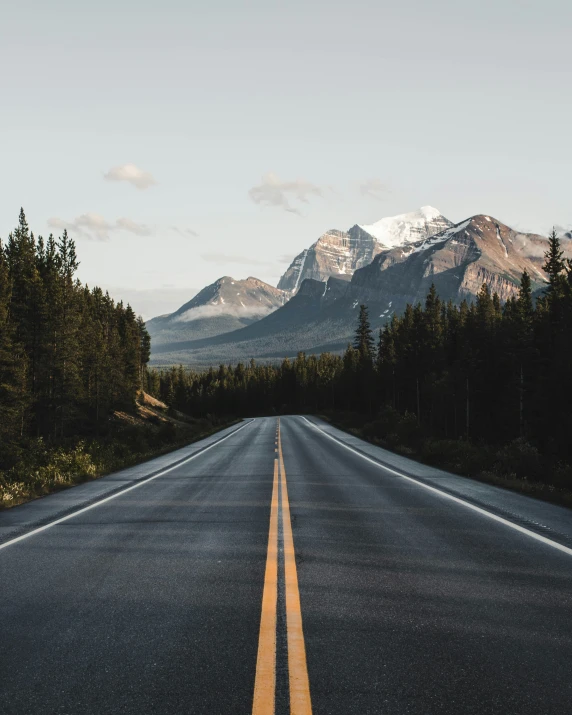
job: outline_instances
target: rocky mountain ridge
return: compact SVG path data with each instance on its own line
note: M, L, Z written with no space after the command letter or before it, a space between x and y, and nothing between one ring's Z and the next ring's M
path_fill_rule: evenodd
M381 252L390 248L404 245L424 239L452 225L437 209L426 206L414 212L385 218L369 226L355 225L347 231L331 230L322 235L312 246L296 256L287 270L280 279L278 287L293 294L298 290L303 280L308 278L323 281L332 276L349 280L355 271L367 265Z

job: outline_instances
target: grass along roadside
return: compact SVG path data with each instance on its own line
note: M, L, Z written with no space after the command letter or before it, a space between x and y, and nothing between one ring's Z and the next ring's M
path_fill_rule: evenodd
M197 441L240 421L212 417L196 419L168 410L166 406L145 396L133 413L116 413L111 417L106 435L95 437L72 438L57 446L49 446L41 440L31 440L25 445L17 462L8 469L0 470L0 509L6 509L59 490L73 486L146 461Z
M567 507L572 508L572 466L559 462L555 462L544 456L530 443L521 438L500 446L477 444L461 439L436 439L426 435L418 424L415 416L411 414L403 415L387 407L375 417L349 412L328 412L317 415L331 424L372 444L431 466Z

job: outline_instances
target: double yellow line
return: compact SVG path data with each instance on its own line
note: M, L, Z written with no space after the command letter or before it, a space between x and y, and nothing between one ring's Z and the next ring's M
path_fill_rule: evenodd
M278 579L284 577L290 705L290 715L311 715L312 711L303 632L300 599L286 478L281 444L280 423L278 419L276 436L277 454L274 463L274 474L265 578L264 585L252 715L274 715L276 690L276 642L278 591ZM284 574L278 574L278 528L280 516L282 520L284 559Z

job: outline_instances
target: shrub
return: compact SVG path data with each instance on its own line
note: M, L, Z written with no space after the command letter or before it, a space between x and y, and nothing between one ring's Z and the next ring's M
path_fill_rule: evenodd
M501 448L497 451L495 456L494 471L501 474L514 475L520 479L526 479L534 481L546 481L546 463L544 463L537 449L523 438L517 438Z

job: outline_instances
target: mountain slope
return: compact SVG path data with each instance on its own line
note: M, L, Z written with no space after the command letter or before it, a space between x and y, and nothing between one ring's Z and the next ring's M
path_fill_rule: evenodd
M182 341L210 337L246 326L282 306L287 295L282 291L253 277L242 280L236 280L226 275L203 289L191 300L171 314L157 317L147 322L147 328L152 339L153 348L175 341Z
M536 288L542 287L546 279L542 266L548 240L540 235L519 233L493 218L483 215L477 215L424 241L405 247L395 248L378 255L371 264L354 276L353 289L363 297L385 295L410 302L423 299L430 286L434 282L442 298L458 302L464 298L473 298L485 281L492 292L497 292L502 301L516 294L523 270L527 270Z
M346 232L333 229L325 233L310 247L297 256L277 284L279 288L293 293L297 291L303 280L308 278L323 281L332 276L349 279L356 270L369 264L377 254L386 249L426 238L452 225L438 210L431 207L424 207L414 212L386 218L370 226L355 225Z
M408 302L423 301L432 282L442 299L457 302L474 297L484 282L504 300L517 292L521 274L526 269L531 276L534 288L538 290L546 283L541 267L548 240L541 236L516 232L490 216L477 215L422 241L386 250L378 254L370 264L355 271L350 282L330 277L326 284L314 279L303 280L295 296L272 314L246 327L215 338L185 343L174 342L154 350L153 361L163 364L180 361L206 365L223 360L245 360L251 357L268 359L294 355L300 350L311 352L342 349L353 336L359 303L365 303L369 307L372 326L376 331L395 313L401 313ZM566 255L572 256L572 242L564 245Z

